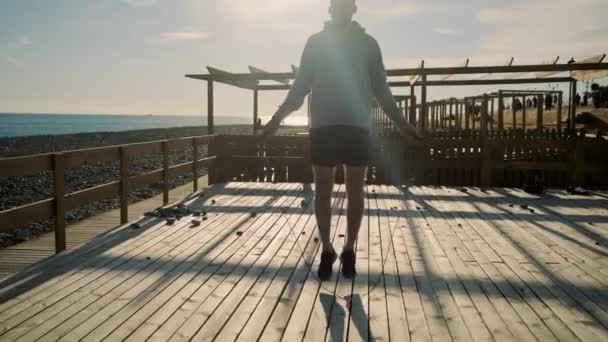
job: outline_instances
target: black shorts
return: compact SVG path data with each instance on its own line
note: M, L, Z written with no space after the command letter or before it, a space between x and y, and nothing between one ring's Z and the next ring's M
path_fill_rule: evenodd
M326 126L319 128L310 128L310 151L312 164L316 166L333 167L340 165L357 166L367 166L370 158L370 134L369 130L363 128L352 126Z

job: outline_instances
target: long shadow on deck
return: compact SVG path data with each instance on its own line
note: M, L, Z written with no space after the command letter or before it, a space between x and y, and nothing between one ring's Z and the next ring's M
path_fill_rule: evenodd
M135 240L145 231L160 221L156 220L144 220L144 228L137 230L128 229L109 233L72 252L54 257L46 263L47 268L35 267L8 278L0 283L0 303L3 303L61 275L71 271L86 270L107 270L149 272L147 268L158 260L148 260L143 257L108 256L103 254L115 247ZM540 288L548 285L537 281L492 280L459 276L447 277L435 273L428 265L431 255L427 255L424 249L421 235L417 228L408 225L398 229L410 229L416 244L423 253L424 277L421 281L433 283L441 282L445 286L416 286L412 289L398 285L403 291L422 291L422 294L431 298L438 311L443 312L440 304L436 301L435 296L450 295L456 291L462 291L462 295L491 295L482 290L486 286L525 288ZM407 217L420 215L441 218L449 216L457 216L466 219L480 218L480 213L459 211L448 212L432 207L427 200L457 200L450 197L418 196L405 190L406 197L417 202L421 210L366 210L366 215L376 218L381 215ZM215 263L210 259L204 269L196 269L201 260L190 261L174 258L170 260L163 260L163 268L174 269L180 267L187 272L197 272L201 274L211 274L220 267L227 266L231 273L235 273L243 276L252 271L262 277L268 274L282 274L268 265L247 265L239 263ZM537 267L558 285L583 293L600 294L605 293L606 288L601 285L576 284L562 281L560 275L549 270L518 242L509 238L513 246L528 258L533 265ZM603 295L583 296L576 297L581 306L573 308L598 322L592 314L583 308L595 305L608 306L608 296ZM501 230L490 222L505 220L515 221L522 220L534 222L548 219L537 215L518 215L524 218L510 216L503 213L484 214L483 218L492 224L496 232ZM259 206L236 206L220 204L204 207L210 213L221 213L228 212L248 214L253 210L261 210ZM518 291L519 297L512 299L520 301L533 301L554 299L554 295L545 291ZM292 195L293 192L258 190L252 188L244 190L243 196L270 196ZM263 212L279 212L285 214L303 214L306 209L290 207L274 207ZM356 306L352 306L351 311L355 327L359 329L364 324L369 324L366 317L361 316ZM420 284L421 278L412 274L399 275L385 273L384 277L411 280L411 284ZM151 291L181 274L164 275L147 289ZM222 243L217 242L195 252L203 258ZM588 223L593 219L597 222L608 223L608 217L576 215ZM238 222L221 233L228 237L248 221ZM457 197L462 201L474 199L486 204L485 199L467 195ZM219 185L214 193L221 195L234 190ZM196 206L206 206L211 197L196 200ZM310 201L310 194L303 191L294 195ZM606 240L594 233L586 236L598 239L602 244L606 244ZM344 331L330 331L331 338L343 336ZM375 279L383 274L372 273L359 275ZM591 247L589 251L605 256L604 251ZM375 193L375 196L394 198L394 194ZM321 302L338 302L333 298L321 297ZM293 274L288 274L281 278L274 278L286 282ZM573 229L582 234L586 232L576 225ZM173 234L183 234L183 230L177 228ZM568 224L576 224L571 217ZM400 284L400 281L385 283L391 284ZM353 304L358 303L354 297ZM14 287L6 291L2 289ZM475 205L474 201L467 203Z

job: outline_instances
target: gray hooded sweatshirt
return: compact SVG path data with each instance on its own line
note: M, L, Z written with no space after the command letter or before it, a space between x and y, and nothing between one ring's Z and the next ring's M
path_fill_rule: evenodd
M309 38L304 49L297 77L281 108L283 112L290 113L300 108L306 96L311 93L309 113L309 126L313 128L336 125L344 125L370 129L372 122L371 108L374 96L383 110L400 128L406 127L407 123L398 107L387 83L386 74L380 48L376 40L372 37L357 23L353 22L348 30L336 29L330 21L325 25L325 29Z

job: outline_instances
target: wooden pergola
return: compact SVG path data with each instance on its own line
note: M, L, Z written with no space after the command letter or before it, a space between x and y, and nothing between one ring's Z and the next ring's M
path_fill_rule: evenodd
M569 97L569 122L572 127L576 110L576 104L574 100L577 90L577 81L593 79L608 76L608 63L603 63L605 55L588 59L578 63L557 64L557 58L552 64L513 65L512 59L507 65L499 66L471 66L467 65L458 67L425 67L423 62L417 68L395 69L387 70L390 88L411 88L409 97L403 97L404 107L408 108L410 122L426 129L429 124L427 93L429 87L464 86L490 86L565 83L570 84ZM253 126L255 131L259 113L259 91L268 91L287 90L291 88L290 81L295 79L297 68L293 67L291 72L268 72L250 66L250 73L232 73L209 67L207 74L188 74L186 77L207 82L207 96L208 102L207 113L209 134L214 134L214 83L221 83L253 91ZM483 75L466 79L447 79L454 75ZM418 106L415 94L419 86L421 95ZM419 122L414 122L417 107L420 111ZM492 75L503 75L503 78L491 78ZM532 73L537 73L532 77L520 77ZM409 77L409 80L402 80L403 77Z

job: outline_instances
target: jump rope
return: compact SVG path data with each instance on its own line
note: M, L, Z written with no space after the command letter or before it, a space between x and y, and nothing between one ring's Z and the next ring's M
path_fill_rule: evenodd
M389 247L385 257L382 263L381 272L377 279L372 284L367 293L360 293L349 291L348 294L337 292L337 284L335 285L336 289L331 289L326 286L324 281L322 281L314 271L314 262L307 260L305 249L307 248L302 249L300 242L300 237L294 233L294 228L287 219L284 223L288 226L290 235L295 239L296 245L302 256L304 263L309 269L313 276L318 281L321 288L329 293L334 293L335 296L346 301L350 300L351 296L356 294L363 298L371 295L379 286L384 275L385 266L394 248L394 236L398 229L398 224L402 217L399 216L392 228L389 220L388 226L390 233L391 231L390 238ZM262 151L261 156L265 170L267 170L269 166L267 162L265 139L262 139L262 142L258 142L258 151ZM317 252L316 248L313 249L315 256ZM308 201L306 208L311 204ZM338 273L341 269L341 265L338 271ZM359 242L357 239L357 245Z

